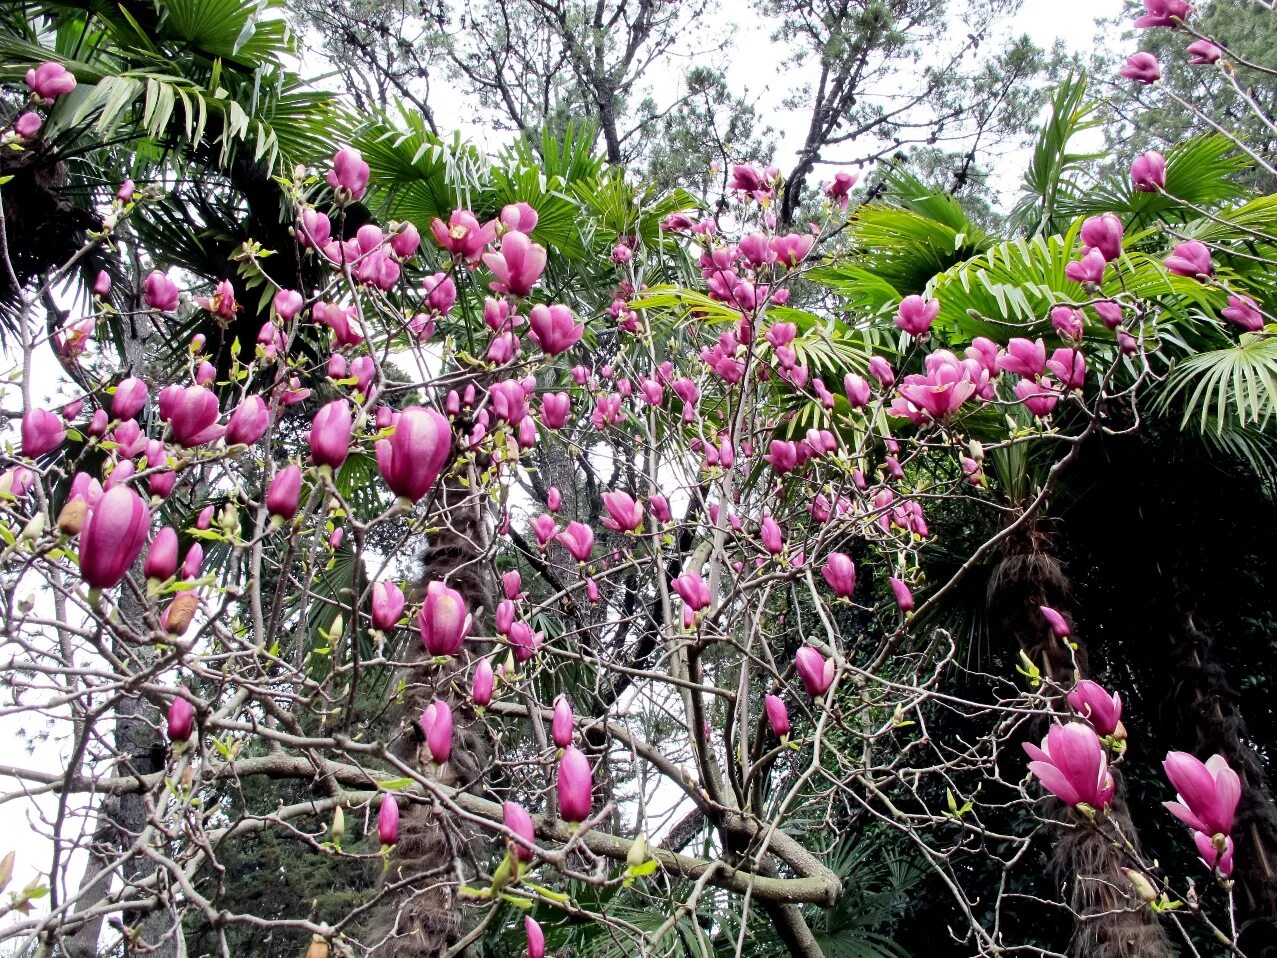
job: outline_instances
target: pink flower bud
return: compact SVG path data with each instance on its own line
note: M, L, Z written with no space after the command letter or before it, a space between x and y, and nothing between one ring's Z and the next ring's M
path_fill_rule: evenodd
M708 585L699 574L691 572L684 572L671 582L671 587L689 609L695 612L709 607L712 599Z
M107 589L118 584L133 564L145 544L150 522L150 511L137 493L127 486L118 485L106 492L86 518L80 536L80 568L82 577L92 588Z
M1137 29L1145 29L1159 27L1177 28L1179 22L1186 20L1189 12L1194 8L1184 0L1144 0L1146 13L1135 20L1133 24Z
M163 581L172 577L177 570L179 545L176 531L171 526L163 526L156 535L150 547L143 567L144 575L149 579Z
M899 305L895 321L899 328L910 335L919 336L926 334L939 313L941 304L935 300L926 300L917 295L910 295L903 298Z
M191 448L214 440L222 436L225 429L216 422L219 416L218 402L215 394L203 386L195 385L170 393L171 399L166 403L167 409L161 416L170 423L173 440L183 447Z
M396 798L392 795L386 794L381 797L377 821L379 842L384 846L391 846L397 843L399 833L400 813Z
M167 711L166 722L167 737L174 743L187 741L192 735L194 728L195 711L193 705L180 694L174 696Z
M539 218L537 211L526 202L506 205L502 208L499 219L506 229L529 234L535 229Z
M1097 733L1102 736L1114 735L1120 726L1122 707L1120 694L1116 693L1110 694L1096 682L1089 680L1081 680L1067 696L1068 705L1087 720Z
M476 664L472 682L472 699L475 706L480 707L486 707L491 701L494 688L494 676L490 661L486 658L480 658Z
M134 418L144 407L149 396L148 386L141 379L134 377L128 377L120 382L116 388L111 407L112 417L117 420L126 420ZM162 416L165 410L161 410Z
M326 465L334 469L340 467L349 454L353 427L353 421L349 402L343 398L328 403L319 410L314 417L308 439L313 461L319 465Z
M299 505L302 477L301 467L295 464L290 464L279 471L273 478L268 487L266 498L267 509L273 515L285 520L291 519L295 514Z
M386 633L393 630L402 617L405 604L405 595L396 583L389 581L378 581L372 585L371 614L373 628Z
M228 444L233 445L239 444L248 445L255 444L265 433L270 423L269 409L261 396L251 395L246 397L239 407L230 415L226 428L225 437Z
M1255 300L1248 296L1241 294L1233 294L1228 297L1228 306L1221 310L1221 315L1244 330L1255 333L1264 327L1264 318Z
M890 577L889 582L899 609L903 613L908 613L914 610L915 604L912 592L904 581L896 577Z
M1044 619L1051 629L1056 638L1067 638L1070 633L1070 627L1064 616L1054 609L1048 606L1043 605L1038 607Z
M765 549L773 555L778 555L783 551L784 545L783 533L778 523L770 516L764 516L760 526L760 539Z
M1190 56L1189 65L1213 65L1222 57L1223 52L1220 47L1205 39L1198 39L1187 47L1186 51Z
M629 494L623 491L611 491L602 494L603 503L609 515L602 519L602 524L607 528L618 533L638 531L642 524L644 511L642 505L634 500Z
M434 656L453 656L459 652L472 625L472 618L460 593L438 581L428 583L426 599L418 616L418 626L422 641L427 651Z
M452 430L448 419L434 409L411 406L402 411L394 425L394 431L388 439L379 440L375 445L378 468L388 487L397 495L416 503L431 489L451 457L452 447Z
M36 96L45 100L51 100L71 92L77 85L75 77L61 64L53 61L47 61L26 72L26 83Z
M437 699L424 710L420 723L425 736L427 747L435 764L441 765L449 761L453 740L453 718L450 706L443 700Z
M369 167L358 150L351 147L344 147L335 154L332 161L332 168L327 175L327 183L335 190L344 190L356 201L361 198L366 188L370 173Z
M790 734L791 726L786 705L782 699L772 694L767 694L764 701L767 718L774 733L777 737L783 740Z
M148 307L165 312L174 310L178 305L180 294L178 287L162 272L154 270L143 280L143 298Z
M1148 151L1139 157L1132 163L1131 172L1132 179L1135 190L1141 192L1157 192L1165 187L1165 174L1166 162L1164 157L1156 151Z
M570 703L565 695L560 694L556 699L553 711L552 728L552 735L554 743L557 747L565 749L572 745L574 729L574 718Z
M30 140L37 136L42 124L42 119L39 114L29 111L20 115L14 123L13 127L16 134L23 139Z
M555 356L569 349L581 339L585 326L576 322L573 314L567 306L538 304L529 311L529 327L531 339L548 355Z
M1121 257L1124 228L1121 220L1111 212L1087 218L1083 223L1080 234L1081 241L1088 247L1098 250L1106 261L1112 261Z
M1144 52L1138 52L1128 57L1126 65L1118 72L1123 77L1144 84L1151 84L1160 79L1160 67L1156 58L1152 53Z
M1194 240L1175 245L1174 252L1163 261L1168 270L1178 275L1194 278L1211 275L1213 271L1210 250L1203 243Z
M836 665L832 659L827 660L814 648L804 645L797 652L795 660L796 670L808 693L815 699L824 695L832 685L836 672Z
M546 949L544 935L540 925L530 916L525 916L524 921L525 933L527 941L527 958L544 958Z
M849 599L854 593L856 577L854 562L845 553L835 552L829 554L822 569L824 578L836 595Z
M276 314L282 321L287 322L295 318L300 312L304 304L304 299L300 293L291 289L283 289L276 293L273 303Z
M564 751L559 763L557 778L557 792L560 815L565 821L580 823L588 818L592 807L592 771L587 757L574 746L569 745Z
M484 254L482 258L496 279L490 285L493 291L518 296L526 296L539 279L546 266L546 251L544 247L532 243L523 232L509 231L502 236L499 252Z
M1053 326L1062 337L1075 341L1081 341L1084 329L1084 318L1081 310L1068 306L1056 306L1051 311L1050 315ZM1098 251L1093 251L1089 255L1099 256Z
M302 210L299 218L298 241L305 247L312 247L321 248L327 245L331 238L331 222L326 214L311 207L307 207Z
M390 237L390 245L393 252L401 258L406 259L415 255L420 246L421 238L416 226L409 222L400 225L399 229Z
M37 408L27 411L23 416L21 422L21 436L22 454L28 458L35 459L57 448L65 438L65 429L62 419L57 414L47 410Z
M1072 282L1098 284L1102 282L1103 277L1106 266L1105 258L1099 249L1091 249L1080 260L1068 263L1065 272L1066 278ZM1057 309L1070 307L1056 307Z
M535 834L533 823L529 814L524 808L516 803L508 801L503 804L503 819L505 827L515 835L510 845L515 857L522 862L529 862L534 858Z

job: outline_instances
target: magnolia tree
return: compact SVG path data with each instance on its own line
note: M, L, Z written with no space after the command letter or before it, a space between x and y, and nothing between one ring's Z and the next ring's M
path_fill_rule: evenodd
M5 403L22 427L7 451L2 504L5 715L44 720L63 745L63 767L9 767L6 804L52 795L36 825L49 844L37 881L9 891L0 938L28 941L36 954L183 953L196 927L227 957L233 940L282 935L307 955L454 956L499 940L534 957L579 946L668 955L681 939L727 954L822 955L814 907L835 907L844 888L830 855L854 830L890 836L943 884L966 921L945 931L968 953L1055 953L1011 937L1004 918L1027 898L1092 923L1078 954L1162 954L1168 934L1241 953L1233 911L1234 819L1242 786L1222 756L1167 755L1166 805L1201 860L1197 874L1163 869L1139 850L1118 772L1141 732L1123 725L1121 692L1087 679L1064 611L1032 609L1047 655L1024 658L1017 675L983 676L985 695L955 693L959 645L930 619L970 571L1034 518L1082 444L1137 425L1157 346L1161 294L1192 284L1243 330L1272 320L1194 238L1139 253L1114 214L1078 221L1065 239L1067 290L1035 325L958 342L942 296L905 296L880 322L849 314L813 271L836 258L856 178L843 172L826 184L824 218L793 233L777 228L778 171L738 164L718 215L635 205L631 233L580 224L605 301L589 300L556 275L532 204L349 229L352 204L376 205L378 185L359 150L342 146L319 174L299 169L289 181L297 256L323 267L314 289L276 288L254 351L217 368L196 337L177 376L115 365L106 332L125 320L164 332L193 309L232 323L239 308L229 281L193 299L154 248L136 312L100 277L87 311L46 332L32 308L64 284L74 259L20 296L17 363ZM270 909L227 903L228 856L265 836L290 848L279 875L338 862L356 890L337 907L297 895ZM51 351L93 373L93 388L60 409L43 408L30 369ZM29 72L30 108L14 121L10 143L37 135L42 110L76 83L52 61ZM1046 481L1021 501L1001 494L985 463L1014 456L1049 462ZM1034 850L1042 841L1087 847L1086 871L1033 885ZM123 185L89 246L108 245L158 193ZM936 542L931 525L956 509L983 514L997 531L976 541ZM1131 165L1135 190L1164 189L1165 161L1150 152ZM950 575L928 582L919 557L935 548L959 551ZM670 283L679 263L692 263L698 282ZM125 724L147 745L121 746Z

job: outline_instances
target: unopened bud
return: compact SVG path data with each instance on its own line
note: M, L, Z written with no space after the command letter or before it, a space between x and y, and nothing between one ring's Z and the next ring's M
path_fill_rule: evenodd
M193 590L180 592L171 602L164 616L164 624L166 632L170 635L175 637L183 635L191 623L199 601L197 593Z
M15 863L15 852L10 850L0 861L0 892L2 892L7 886L12 877Z
M331 828L332 840L339 843L345 833L345 825L344 814L341 806L337 806L334 812Z
M86 517L88 505L85 499L80 496L66 503L60 512L57 520L57 524L60 531L69 536L79 535Z
M1121 872L1131 885L1139 899L1147 904L1157 900L1158 892L1149 879L1142 873L1134 869L1122 867Z
M969 444L970 455L972 459L978 462L983 462L985 455L982 444L978 440L972 439Z
M45 528L46 521L44 512L40 511L35 514L25 525L20 534L20 539L27 541L34 541L41 536Z
M642 865L648 859L648 841L645 833L640 831L630 848L627 855L627 865L632 868L636 868Z

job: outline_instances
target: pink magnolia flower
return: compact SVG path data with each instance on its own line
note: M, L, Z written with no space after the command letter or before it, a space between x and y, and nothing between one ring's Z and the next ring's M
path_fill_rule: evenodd
M1200 39L1195 41L1186 48L1186 53L1190 54L1189 65L1213 65L1222 57L1223 51L1216 45L1205 39Z
M941 420L956 412L977 390L976 384L970 380L970 371L950 355L951 362L938 362L930 365L927 375L912 374L905 377L898 389L900 396L919 410L924 411L933 419ZM895 410L907 414L907 410Z
M483 708L490 704L494 689L494 674L490 661L486 658L480 658L476 664L472 680L472 701L476 707Z
M910 335L919 336L926 334L939 313L941 305L938 300L926 300L917 294L904 297L898 307L895 323L899 328Z
M1228 297L1228 306L1221 310L1222 316L1247 331L1254 332L1264 328L1264 319L1255 300L1248 296L1241 294L1233 294Z
M400 813L396 798L389 794L384 794L381 798L379 808L377 823L379 842L384 846L390 846L396 844L399 831Z
M166 734L170 741L177 743L188 741L194 730L195 711L193 706L183 695L177 694L172 700L166 713Z
M530 522L530 526L536 537L539 546L543 548L555 535L558 529L557 524L552 516L545 514L533 518Z
M1099 735L1104 736L1114 735L1121 725L1122 701L1119 693L1109 693L1099 684L1091 680L1081 680L1067 696L1068 704L1080 715L1087 720Z
M260 396L250 394L230 416L227 423L225 437L228 444L233 445L239 444L250 445L255 443L263 436L270 424L269 408Z
M577 323L571 310L567 306L538 304L530 310L528 322L531 338L547 355L555 356L569 349L581 339L584 329L583 324Z
M652 514L659 522L667 522L671 521L672 515L668 501L665 496L658 494L654 494L649 499L649 506Z
M1120 304L1107 300L1094 303L1094 307L1097 314L1106 327L1112 330L1120 326L1123 320L1123 313Z
M542 396L541 403L541 421L547 428L554 429L562 428L567 423L571 413L571 397L566 391L557 393L549 393Z
M769 724L775 735L784 742L791 730L791 726L786 705L782 699L770 693L765 695L764 704Z
M511 230L502 236L499 252L484 254L482 258L495 277L495 281L489 285L495 292L518 296L527 296L546 268L546 248L531 242L525 234Z
M795 668L807 691L814 699L824 695L832 685L836 674L836 665L832 659L826 660L815 648L805 645L798 649L795 659Z
M21 422L21 438L22 454L28 458L35 459L57 448L65 438L65 428L61 417L50 411L38 408L30 410L23 415Z
M371 616L373 627L382 632L390 632L402 617L405 604L405 596L401 588L393 581L378 581L372 585Z
M335 190L344 190L354 200L360 199L364 194L370 175L369 167L358 150L352 147L343 147L332 158L332 168L327 175L327 183Z
M350 451L353 423L349 400L337 399L323 406L314 417L308 439L312 459L316 464L336 469L344 463Z
M1023 748L1030 757L1029 769L1045 788L1066 804L1076 806L1084 804L1098 810L1106 808L1113 800L1115 784L1108 770L1106 752L1095 732L1085 724L1075 722L1065 725L1052 726L1039 747L1023 742Z
M51 100L70 93L77 85L76 79L61 63L47 61L26 72L25 79L28 86L37 97L46 100Z
M311 207L305 207L299 217L299 228L297 232L297 238L304 247L324 248L331 240L331 222L328 216L324 213Z
M699 574L692 572L684 572L672 581L671 587L674 591L683 601L686 606L694 612L708 608L712 601L709 586Z
M418 626L423 645L432 656L453 656L459 652L472 626L472 618L460 593L438 581L431 581L427 586L426 598L418 615Z
M402 411L395 422L391 437L376 442L375 449L379 471L393 493L416 503L429 491L448 462L452 452L452 434L450 422L436 410L410 405Z
M1132 180L1135 190L1141 192L1157 192L1165 187L1165 176L1166 162L1164 157L1156 151L1148 151L1133 161L1131 169Z
M781 265L787 267L795 267L809 255L815 243L815 236L808 234L796 233L772 237L768 246Z
M1164 263L1168 270L1178 275L1195 278L1212 275L1213 267L1209 249L1203 244L1194 240L1175 245L1172 255L1165 258Z
M517 600L523 597L521 574L517 569L508 571L502 574L502 586L505 597L511 600Z
M514 838L509 844L516 859L522 862L528 862L533 859L535 846L535 833L531 816L521 805L508 801L503 804L503 821L506 828L513 833Z
M1122 221L1113 213L1104 214L1087 218L1083 223L1080 234L1081 240L1086 247L1099 251L1105 261L1113 261L1121 256L1124 231Z
M1152 53L1144 52L1138 52L1128 57L1126 65L1119 72L1122 77L1145 84L1151 84L1160 79L1160 67L1156 58Z
M540 647L544 639L540 632L534 632L528 623L519 621L512 624L508 638L515 657L518 662L525 662L531 659Z
M431 225L431 230L436 242L453 256L474 263L478 261L486 245L494 239L496 234L496 221L490 222L481 226L472 212L458 209L452 213L447 224L436 218Z
M1184 0L1144 0L1146 13L1135 20L1133 25L1137 28L1142 29L1158 27L1177 27L1176 20L1182 21L1186 19L1189 13L1194 8Z
M301 467L295 464L290 464L279 471L272 479L267 489L266 502L267 509L271 514L284 520L289 520L294 516L299 505L302 477Z
M765 516L760 525L760 540L767 551L774 555L780 554L784 548L784 542L783 533L778 523L770 516Z
M149 390L145 382L136 377L127 377L118 384L113 397L111 410L113 418L121 421L132 419L143 409L149 396ZM166 409L161 407L161 417L165 418ZM177 390L181 387L172 386L167 388Z
M1058 379L1062 388L1067 389L1081 389L1085 383L1086 371L1085 357L1081 350L1071 347L1060 347L1053 352L1046 365L1048 371Z
M435 272L423 281L423 292L426 296L427 305L440 315L449 315L457 299L457 290L454 281L448 274L441 272Z
M878 381L883 388L888 388L895 382L895 375L889 363L881 356L875 355L870 358L868 365L868 370L871 376Z
M300 312L304 303L304 299L298 291L290 289L282 289L274 295L273 306L277 315L285 322L292 321Z
M1204 764L1189 753L1171 750L1164 761L1164 769L1177 794L1177 802L1164 802L1165 807L1177 818L1195 830L1209 836L1230 834L1241 795L1241 783L1238 774L1230 768L1223 754L1214 754Z
M93 588L108 589L118 584L133 564L145 544L151 517L147 506L133 489L126 485L117 485L103 494L86 518L80 536L80 568L83 579Z
M602 501L609 515L602 519L602 524L607 528L619 533L624 532L637 532L642 525L644 512L642 505L634 500L629 494L623 491L611 491L602 494Z
M148 580L164 581L175 575L178 564L179 541L176 531L171 526L163 526L155 536L147 553L142 571Z
M1045 367L1046 357L1045 345L1041 339L1034 341L1021 338L1014 338L1009 341L1005 352L998 357L998 370L1028 377L1034 377L1041 374Z
M1049 388L1052 384L1048 380L1040 384L1031 379L1019 379L1013 388L1014 394L1034 417L1041 419L1045 418L1051 414L1060 399L1059 394Z
M1056 610L1048 606L1042 605L1039 609L1044 619L1051 629L1056 638L1067 638L1071 631L1070 626L1066 618Z
M109 273L105 270L100 270L94 281L92 290L94 295L105 298L110 293L112 286L112 279Z
M559 762L557 778L557 792L560 816L567 821L581 823L589 817L592 804L592 771L587 757L576 747L571 745L565 749Z
M825 188L825 195L841 209L845 210L849 204L849 194L858 179L857 174L845 171L840 171L834 175L833 179Z
M594 537L593 530L588 526L577 521L571 521L563 532L557 533L556 540L567 549L574 558L580 563L587 562L593 549Z
M203 386L194 385L177 391L167 405L167 413L161 416L170 423L174 442L185 447L195 447L214 440L222 436L225 427L218 425L219 409L216 395Z
M537 211L525 201L513 204L508 204L502 208L499 218L503 226L508 230L516 231L528 234L533 232L538 222L539 217Z
M846 553L834 552L828 555L822 570L822 574L831 589L839 596L849 598L853 595L856 581L856 574L853 560Z
M154 270L143 280L143 299L150 308L166 312L174 310L178 305L180 294L177 286L162 272Z
M1057 306L1052 308L1050 315L1052 325L1061 336L1069 340L1078 341L1082 339L1084 328L1084 317L1081 311L1071 306ZM1098 251L1093 250L1088 256L1100 257Z
M1096 284L1101 283L1106 266L1105 256L1097 249L1091 249L1079 260L1071 262L1065 267L1066 278L1072 282Z
M553 710L552 727L552 736L554 743L557 747L566 749L572 744L574 729L574 717L570 703L565 695L561 694L556 698Z
M420 722L432 761L437 765L444 765L450 758L453 740L453 716L449 704L443 700L437 699L423 710Z
M896 603L902 613L908 613L913 611L915 607L915 602L911 591L908 586L902 579L893 576L889 578L889 583L894 595Z
M538 922L530 916L524 916L525 935L527 940L527 958L544 958L546 948L544 934Z
M42 125L42 119L39 114L29 111L20 115L14 123L13 127L15 132L19 137L29 140L34 138L38 133Z
M410 222L399 224L397 229L390 237L389 244L394 254L402 259L406 259L414 256L420 247L421 239L420 234L416 226Z
M864 378L854 373L849 373L844 376L844 388L849 404L854 408L862 408L867 405L871 397L871 388Z

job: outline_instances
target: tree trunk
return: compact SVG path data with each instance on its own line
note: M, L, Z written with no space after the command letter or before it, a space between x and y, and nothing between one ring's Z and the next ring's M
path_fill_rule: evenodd
M1131 894L1119 868L1128 861L1111 836L1114 827L1138 849L1138 837L1127 808L1121 774L1114 770L1116 793L1113 805L1105 813L1109 827L1058 828L1050 866L1056 880L1066 885L1076 924L1068 952L1077 958L1161 958L1170 954L1170 944L1154 913ZM1068 616L1070 585L1060 564L1050 550L1049 538L1031 524L1024 534L1008 541L1005 555L990 579L988 598L992 634L1013 640L1051 681L1068 690L1087 670L1087 647L1075 636L1070 636L1074 649L1054 636L1039 607L1046 605ZM1054 800L1055 819L1078 816Z

